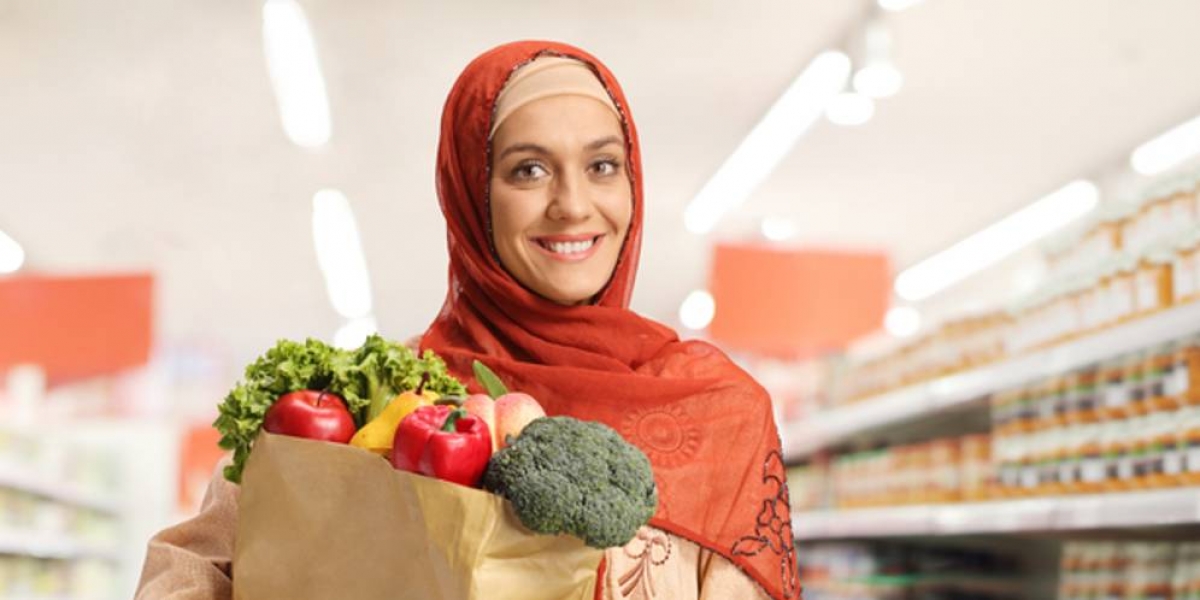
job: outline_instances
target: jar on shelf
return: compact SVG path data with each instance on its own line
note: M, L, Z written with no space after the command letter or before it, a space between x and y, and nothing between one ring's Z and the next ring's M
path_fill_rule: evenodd
M1102 329L1111 325L1115 322L1113 303L1113 282L1116 272L1116 263L1113 258L1100 264L1097 270L1097 275L1095 299L1095 320L1097 329Z
M1194 577L1193 571L1200 563L1196 562L1200 559L1200 555L1197 554L1197 544L1188 542L1178 543L1171 581L1171 598L1178 600L1189 600L1195 596L1189 596L1191 583ZM1195 590L1200 597L1200 586ZM1200 576L1199 572L1194 576Z
M1017 454L1018 474L1017 488L1012 493L1017 497L1033 495L1036 491L1040 483L1040 474L1038 462L1038 436L1039 432L1035 428L1026 432L1017 440L1019 449Z
M1071 339L1077 331L1076 320L1078 297L1078 286L1072 281L1064 281L1060 286L1052 303L1051 322L1048 344L1055 345Z
M1175 366L1176 348L1174 344L1162 344L1147 352L1143 372L1143 382L1145 401L1148 405L1148 411L1174 412L1179 406L1179 401L1176 394L1168 393L1170 381L1173 376Z
M1182 461L1178 449L1179 438L1176 423L1178 416L1177 411L1158 411L1148 417L1149 435L1151 440L1147 464L1148 475L1146 481L1149 486L1159 488L1176 486L1182 484Z
M1099 276L1094 273L1090 273L1085 276L1081 277L1077 308L1079 333L1085 335L1094 331L1099 328L1100 324L1098 312L1099 290Z
M1174 187L1171 199L1171 212L1169 220L1173 234L1188 230L1196 226L1198 215L1195 204L1195 200L1191 183L1187 181L1181 181Z
M1076 372L1074 380L1074 392L1069 407L1069 420L1078 420L1083 414L1094 413L1099 410L1101 403L1102 383L1102 365L1094 364L1085 367Z
M1134 476L1134 441L1131 435L1129 420L1124 418L1106 420L1103 425L1103 433L1106 474L1104 490L1110 492L1124 491L1132 489Z
M1107 599L1126 599L1126 562L1121 547L1115 543L1106 543L1101 545L1098 557L1100 577L1099 584L1103 591L1099 597Z
M1180 433L1180 444L1179 449L1183 459L1183 474L1181 478L1183 485L1191 486L1200 485L1200 411L1194 406L1189 406L1185 411L1185 415L1182 419L1179 427Z
M965 435L960 442L961 454L960 489L963 501L980 501L987 498L993 485L992 452L992 436L988 434Z
M1144 248L1145 238L1144 230L1146 229L1148 207L1144 206L1144 198L1138 197L1128 204L1124 211L1125 216L1122 222L1123 252L1136 254Z
M1060 408L1063 398L1063 391L1066 387L1066 378L1059 373L1054 376L1048 377L1038 387L1038 398L1037 402L1038 412L1038 421L1042 422L1042 428L1056 426L1060 412Z
M1110 213L1102 219L1095 225L1095 234L1098 241L1097 248L1097 256L1087 257L1087 260L1105 260L1113 255L1121 249L1120 228L1120 216Z
M1200 406L1200 337L1194 336L1179 341L1174 345L1173 358L1173 364L1168 377L1165 388L1166 393L1175 397L1177 404L1181 407L1192 405Z
M1185 180L1185 186L1189 191L1185 191L1185 195L1191 198L1193 206L1193 215L1194 213L1200 226L1200 173L1196 173Z
M1062 494L1072 493L1078 485L1080 464L1079 455L1079 449L1077 440L1079 427L1075 422L1057 427L1052 433L1053 461L1052 466L1055 470L1054 479L1054 487L1051 493Z
M1153 355L1146 351L1130 352L1125 357L1125 378L1127 389L1127 402L1113 415L1120 418L1129 418L1144 411L1148 396L1147 382L1152 366Z
M1172 281L1172 300L1175 305L1190 302L1195 298L1197 291L1196 269L1194 263L1197 248L1200 244L1200 239L1190 232L1179 240L1175 246L1175 250L1171 265Z
M928 447L930 467L931 495L930 501L943 503L958 502L962 500L960 477L963 458L961 453L960 440L956 438L946 438L932 441Z
M1135 280L1138 269L1136 259L1125 256L1116 261L1110 287L1110 313L1111 319L1110 324L1122 323L1134 317L1136 302L1136 293Z
M1184 254L1185 258L1184 265L1190 273L1192 284L1192 293L1184 299L1188 301L1194 301L1200 298L1200 228L1191 232L1185 239L1186 250Z
M1171 306L1173 295L1171 274L1172 268L1172 257L1170 253L1159 249L1148 254L1139 262L1136 278L1136 288L1135 315L1143 316L1155 313Z
M1105 433L1106 425L1101 421L1097 419L1091 421L1085 420L1080 423L1079 440L1079 481L1073 486L1074 490L1080 493L1099 493L1105 489L1108 476Z
M1156 463L1161 466L1161 456L1154 453L1155 431L1153 427L1153 412L1146 412L1137 415L1127 420L1132 476L1128 482L1129 487L1138 489L1152 487L1158 482L1156 475Z
M1149 212L1151 224L1147 242L1151 245L1159 244L1171 234L1172 226L1170 222L1173 209L1170 196L1159 193L1149 203L1150 208Z

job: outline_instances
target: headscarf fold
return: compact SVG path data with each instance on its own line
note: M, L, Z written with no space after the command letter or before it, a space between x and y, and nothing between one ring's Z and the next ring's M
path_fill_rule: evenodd
M445 358L451 371L476 391L482 389L472 376L473 360L483 360L513 389L533 394L551 415L566 415L608 424L649 456L659 489L660 504L651 525L693 541L730 559L776 600L800 598L800 591L785 470L769 397L765 390L714 346L698 341L681 341L670 328L633 313L628 307L637 268L643 221L642 173L637 132L622 91L610 71L590 54L559 42L526 41L502 45L481 55L468 65L453 87L444 106L436 172L439 202L446 221L450 261L448 294L441 312L421 340L421 349L432 349ZM492 246L489 213L490 141L497 98L517 69L543 55L580 60L596 74L622 118L634 207L630 227L611 280L590 305L560 306L527 290L504 270Z

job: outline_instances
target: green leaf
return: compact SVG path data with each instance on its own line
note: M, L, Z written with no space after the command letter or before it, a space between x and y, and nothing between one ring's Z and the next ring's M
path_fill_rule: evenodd
M495 373L479 360L475 360L473 364L473 369L476 379L485 389L488 394L494 399L504 395L508 393L507 388Z

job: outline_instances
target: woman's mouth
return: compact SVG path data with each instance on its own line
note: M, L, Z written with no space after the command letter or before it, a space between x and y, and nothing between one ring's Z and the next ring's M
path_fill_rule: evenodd
M600 235L566 236L549 236L537 238L531 238L535 246L545 254L557 260L572 262L583 260L593 255L600 244L604 236Z

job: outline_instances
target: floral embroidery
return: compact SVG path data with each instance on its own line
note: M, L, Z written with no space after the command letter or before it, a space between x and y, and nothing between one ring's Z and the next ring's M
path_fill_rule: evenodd
M771 495L764 499L756 521L754 535L740 538L732 548L732 555L755 556L768 549L779 556L784 598L799 597L800 585L790 516L790 498L782 456L779 451L771 451L763 464L763 482L769 489Z
M623 435L645 452L655 466L670 467L685 463L696 454L701 442L701 431L693 425L685 425L689 420L686 410L680 405L642 409L631 414L620 424Z
M637 588L642 590L641 598L654 599L656 592L651 567L664 565L672 554L672 545L668 536L661 532L653 529L643 528L632 541L623 548L625 555L635 561L634 565L617 580L623 598L629 598Z

